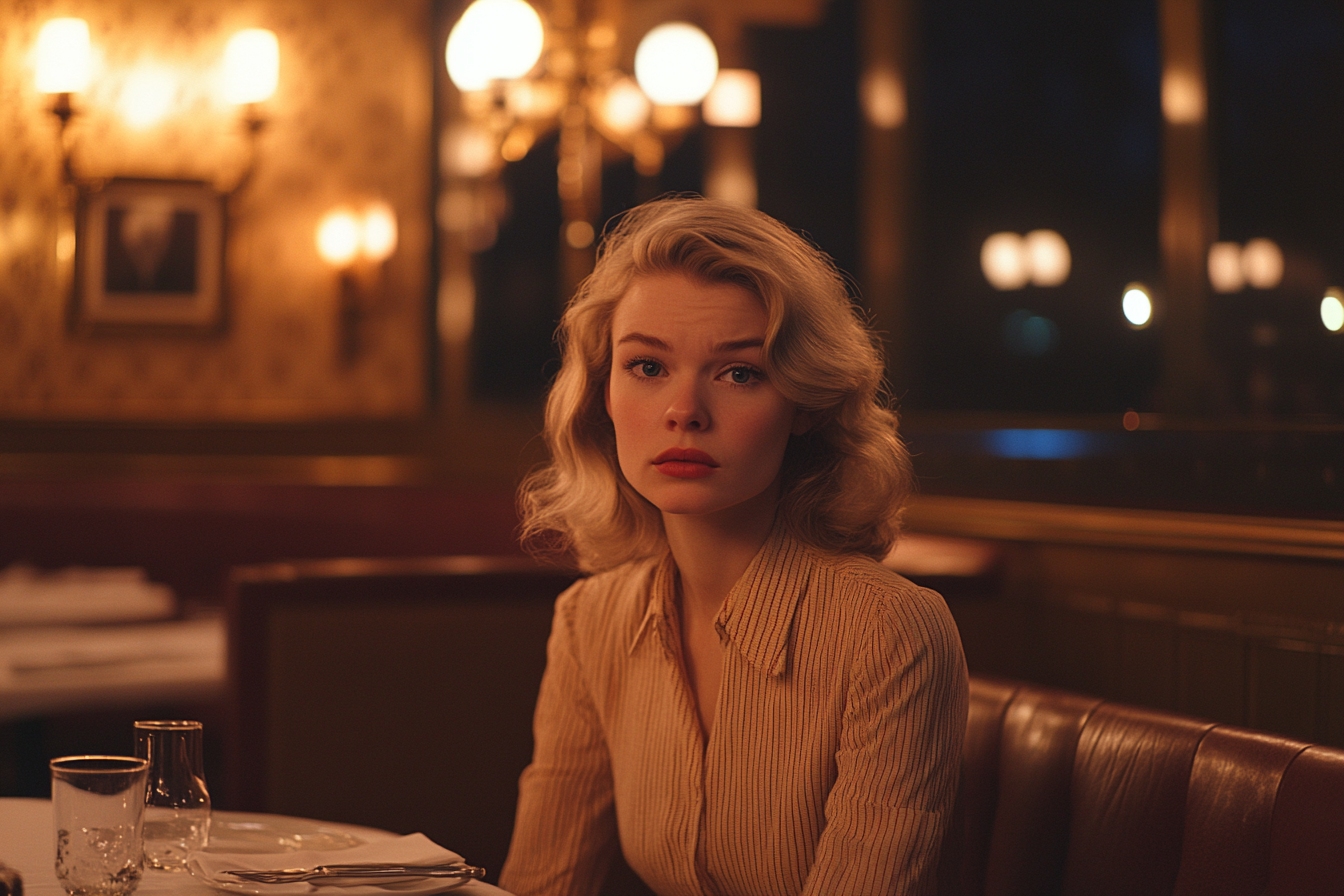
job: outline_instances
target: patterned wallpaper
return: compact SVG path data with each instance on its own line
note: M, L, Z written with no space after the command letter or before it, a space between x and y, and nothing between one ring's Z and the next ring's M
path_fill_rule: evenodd
M0 419L275 421L408 416L425 406L426 312L431 240L429 201L432 57L428 0L0 0L0 390ZM240 171L247 146L238 110L216 97L220 63L228 37L241 28L270 28L280 43L278 91L261 108L268 121L259 136L254 174L232 203L226 226L226 324L214 333L92 332L71 325L67 285L72 245L60 172L57 122L33 83L33 51L42 23L59 15L87 19L97 65L93 86L74 100L78 113L69 128L76 174L87 179L126 176L204 180L226 186ZM341 362L340 279L317 255L313 236L321 216L340 203L358 206L378 200L391 204L399 227L399 249L383 266L383 288L372 295L359 331L361 349L351 364ZM149 64L174 71L178 87L170 115L141 131L130 127L116 110L130 74Z

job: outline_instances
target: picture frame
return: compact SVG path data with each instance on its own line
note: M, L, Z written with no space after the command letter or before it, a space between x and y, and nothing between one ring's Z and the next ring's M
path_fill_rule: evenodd
M117 178L81 192L76 221L76 283L72 316L73 329L100 332L131 331L220 332L225 320L224 281L225 197L209 184L200 181Z

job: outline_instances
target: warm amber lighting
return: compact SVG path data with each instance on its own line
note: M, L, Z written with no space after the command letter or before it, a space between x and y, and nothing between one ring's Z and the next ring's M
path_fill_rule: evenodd
M760 78L756 72L744 69L720 69L710 92L705 96L702 106L702 116L707 125L722 127L754 127L759 124L761 111Z
M1153 314L1153 304L1150 292L1142 283L1132 283L1126 286L1122 298L1122 311L1130 326L1136 329L1141 329L1145 327L1151 322Z
M363 218L361 232L361 251L364 257L375 263L384 261L395 252L398 240L398 228L394 211L388 203L380 201L372 204L366 211Z
M350 209L340 208L326 214L319 223L316 234L316 244L320 257L329 264L336 267L347 267L360 252L362 239L362 222Z
M450 78L461 91L484 90L492 81L519 78L527 74L540 58L544 40L543 25L535 10L523 0L475 0L466 10L450 32L445 53L445 60Z
M648 98L631 77L623 77L612 83L603 96L602 109L602 118L607 127L619 134L634 134L646 125L650 116L652 105Z
M718 71L717 53L711 39L700 29L688 23L674 22L657 26L648 32L640 42L635 55L635 73L640 87L653 102L660 105L689 106L700 102L714 85Z
M129 126L138 130L149 128L166 118L173 109L178 97L179 86L173 71L157 66L141 66L128 76L121 90L118 106L118 111Z
M495 163L496 148L492 134L482 127L470 124L462 124L447 129L441 139L440 148L440 166L445 173L468 177L479 177L489 172Z
M1024 242L1019 234L1008 232L1001 232L990 235L982 245L980 260L983 274L992 287L1003 291L1019 289L1025 286L1030 278L1029 263Z
M1284 260L1282 252L1274 241L1264 238L1256 238L1247 242L1241 253L1241 267L1247 283L1256 289L1271 289L1278 286L1282 279L1284 270Z
M234 104L258 103L269 99L277 89L279 70L279 52L278 39L273 32L263 29L246 29L233 35L226 46L224 57L224 90L227 101Z
M1215 242L1210 246L1207 258L1207 271L1211 286L1217 292L1227 294L1237 292L1244 288L1245 280L1242 265L1241 247L1236 242Z
M566 243L573 248L582 249L591 245L595 238L595 230L589 222L581 220L574 220L565 225L564 234Z
M36 68L35 77L36 89L43 93L72 93L85 91L90 81L92 66L92 54L88 27L85 20L76 18L56 18L45 23L39 33L36 48Z
M1122 418L1122 426L1127 431L1135 431L1140 428L1142 420L1139 414L1131 408L1125 412Z
M1036 285L1046 287L1058 286L1066 281L1071 270L1071 255L1067 242L1057 231L1042 229L1026 234L1024 246L1031 282Z
M1337 288L1330 288L1320 302L1320 316L1323 324L1330 332L1339 332L1344 329L1344 292Z
M907 116L907 104L904 84L895 72L886 68L875 68L864 74L860 87L860 101L865 116L869 124L878 129L893 130L904 124Z
M1161 86L1161 102L1163 115L1170 124L1198 124L1205 119L1206 99L1204 85L1196 75L1186 71L1169 69L1163 74Z

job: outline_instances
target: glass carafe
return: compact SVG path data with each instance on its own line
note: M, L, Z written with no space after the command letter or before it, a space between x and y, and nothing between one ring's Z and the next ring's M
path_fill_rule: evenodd
M209 835L211 802L204 778L203 765L202 724L194 720L135 721L136 755L150 761L145 800L144 829L144 856L147 867L168 870L184 870L188 853L205 848Z

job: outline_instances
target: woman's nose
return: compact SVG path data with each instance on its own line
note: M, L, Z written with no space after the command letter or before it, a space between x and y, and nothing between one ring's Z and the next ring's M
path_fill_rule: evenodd
M709 412L698 384L688 382L673 385L669 404L665 413L665 424L669 430L683 429L687 430L702 431L708 428L710 424Z

